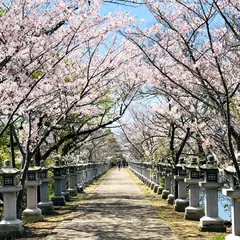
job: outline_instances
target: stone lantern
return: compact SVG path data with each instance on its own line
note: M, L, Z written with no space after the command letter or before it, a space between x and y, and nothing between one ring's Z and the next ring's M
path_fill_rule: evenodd
M40 202L38 203L38 207L41 209L43 214L50 214L54 212L53 202L49 200L49 184L50 180L48 177L48 172L49 168L46 167L44 162L42 159L40 162L40 166L41 168L39 172L38 173L39 178L42 182L42 184L40 186Z
M62 161L61 164L63 168L62 169L62 175L63 177L61 182L62 184L62 191L61 193L63 197L64 195L65 201L69 202L67 201L70 201L69 191L68 193L67 188L68 170L68 167L66 166L64 161Z
M97 163L96 169L97 175L97 179L101 177L101 163ZM82 172L82 171L81 170L81 172Z
M171 175L170 177L171 171L171 165L169 164L165 164L163 167L162 177L163 175L165 178L165 184L164 188L162 192L162 197L163 199L167 199L169 194L170 194L171 188Z
M235 167L231 166L230 166L225 169L224 170L225 176L229 179L230 183L230 188L228 189L223 189L222 192L225 195L231 198L232 202L232 234L227 235L225 239L228 240L240 240L240 189L239 182L237 178L236 171ZM237 158L238 164L240 168L240 153L238 153Z
M149 172L148 163L147 162L143 162L143 182L147 185L148 185L149 177Z
M83 167L84 171L83 169L84 182L84 186L87 187L89 186L88 177L89 179L88 174L89 176L88 169L88 165L86 162L84 165L83 163Z
M159 176L158 167L154 162L152 165L152 171L150 183L150 188L155 192L156 192L159 186Z
M147 186L149 186L150 188L152 181L151 182L152 175L151 177L152 174L151 173L152 167L151 169L151 165L148 161L146 164L147 168L147 181L146 182Z
M96 180L99 178L99 169L98 171L99 167L99 163L95 163L94 175Z
M207 163L199 168L204 172L204 181L199 183L200 186L204 188L206 193L205 198L205 216L200 219L200 227L201 231L218 232L224 232L226 231L226 227L224 225L224 221L218 215L218 189L222 187L223 185L224 184L218 182L218 171L219 171L217 167L215 167L215 161L213 156L209 155L207 158Z
M88 182L89 180L89 184L92 184L94 179L93 178L93 172L94 164L93 163L89 163L88 167L89 175L88 174L89 178Z
M160 185L159 186L160 182L160 178L161 174L159 167L159 164L157 164L155 172L156 176L156 179L153 189L156 194L158 190Z
M90 170L90 165L91 164L87 163L86 162L84 170L85 176L85 185L86 187L90 185L90 173L89 168Z
M153 189L156 183L156 170L154 164L151 164L150 167L150 173L149 186L152 190Z
M135 170L134 171L135 173L138 177L139 178L141 179L141 163L139 162L134 164L135 166L134 165Z
M190 165L185 165L185 167L184 167L188 172L189 177L184 180L189 187L189 206L185 208L185 213L184 218L188 220L200 220L200 218L204 216L204 209L199 206L199 196L200 188L199 183L201 180L201 174L198 167L197 158L193 157L191 161Z
M64 167L60 165L60 162L58 161L56 161L56 165L53 168L54 177L53 175L54 183L54 195L51 200L52 200L54 206L64 206L66 205L64 196L62 196L62 179L63 179L66 177L62 175Z
M27 189L27 208L23 211L22 215L22 219L24 223L30 222L34 222L39 221L43 219L42 214L42 212L40 208L38 208L37 192L37 188L42 182L43 181L39 179L39 175L38 174L41 169L41 167L39 166L34 166L32 161L29 167L27 173L26 181L25 182L25 186Z
M86 171L85 173L86 168L86 164L81 164L82 174L83 188L84 189L87 187L86 182ZM103 167L102 165L101 171L103 171Z
M16 181L16 177L18 173L19 175L20 170L11 166L11 162L10 160L6 160L3 167L0 170L0 175L2 178L3 185L4 186L0 187L0 192L3 193L3 218L1 222L0 223L0 239L11 238L18 237L22 235L24 228L23 230L23 225L21 220L17 219L16 202L16 198L17 192L18 192L22 189L22 185L17 185Z
M75 180L76 178L75 179L76 175L76 167L74 166L69 166L69 186L67 190L69 193L70 197L72 197L77 196L77 192Z
M82 166L83 165L79 164L77 166L77 189L79 193L83 192L84 188L83 173Z
M170 162L170 160L167 161L169 161L167 170L169 178L170 178L170 193L168 195L167 200L168 204L169 204L173 205L175 200L175 197L173 193L174 191L175 182L174 181L174 176L176 173L176 168L173 166L172 165Z
M161 185L161 179L163 176L164 169L165 167L164 160L162 160L158 163L158 167L159 181L159 186L157 190L157 194L162 194L163 188Z
M146 179L146 173L147 169L146 171L146 166L145 162L141 162L141 170L142 174L141 179L145 184L146 182L147 177Z
M94 163L93 164L92 174L93 180L96 180L97 178L97 165L98 164Z
M148 184L149 178L149 174L148 163L147 162L143 162L144 170L144 175L143 173L144 177L143 180L145 184Z
M189 201L187 198L187 193L186 182L184 182L185 178L187 177L187 173L185 168L185 163L184 158L180 158L179 161L179 162L176 166L176 174L178 174L174 176L174 180L175 178L177 182L178 180L178 199L175 200L175 204L174 206L176 211L181 212L185 212L185 208L188 207L189 203Z
M139 177L142 181L143 179L143 168L144 170L143 164L141 161L139 164L139 174L140 172Z

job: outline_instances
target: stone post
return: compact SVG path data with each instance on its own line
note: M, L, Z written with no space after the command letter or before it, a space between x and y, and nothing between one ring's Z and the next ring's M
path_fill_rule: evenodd
M240 190L227 189L223 189L222 191L224 195L225 195L231 198L232 202L231 213L232 211L232 233L230 234L225 237L226 240L240 240L240 216L239 218L240 212Z
M69 193L70 197L72 197L77 196L77 192L75 180L76 174L76 167L74 166L70 166L69 169L69 186L67 190Z
M151 185L151 167L149 163L147 163L147 186L150 187Z
M43 160L40 161L40 166L41 168L38 174L39 174L39 178L42 182L42 184L40 186L40 201L38 204L38 209L39 207L42 211L42 214L50 214L54 212L53 202L49 200L49 184L50 180L48 177L48 169L45 165Z
M63 166L61 166L59 161L56 161L56 165L53 168L54 178L53 176L54 182L54 195L51 200L52 200L54 206L64 206L66 205L64 196L62 194L62 179L66 178L62 175L63 171Z
M204 171L204 182L200 182L199 184L204 188L206 193L205 198L205 216L200 219L200 227L201 231L216 232L224 232L226 231L226 227L224 226L224 222L218 215L218 189L222 187L223 185L222 183L218 183L218 168L213 165L215 164L214 157L210 155L207 162L208 163L203 166L199 168Z
M85 179L87 182L88 187L91 183L90 182L90 176L91 178L90 173L91 175L90 170L90 166L89 162L86 166L86 170L85 168L86 174L86 179Z
M170 167L169 165L165 164L164 169L164 173L163 171L162 176L165 176L165 183L164 190L162 192L162 197L163 199L167 199L169 194L170 194L171 186L171 182Z
M145 175L145 167L143 162L141 162L141 167L140 165L141 169L141 174L140 178L144 183Z
M175 210L176 211L181 212L185 212L185 208L189 206L189 202L187 198L187 193L186 182L184 182L184 180L186 177L186 171L184 167L184 158L180 158L179 160L179 164L176 165L176 169L177 175L174 176L174 178L177 182L178 180L178 199L175 200L175 206L174 204Z
M100 178L103 174L103 169L102 171L103 165L104 164L100 163L98 169L98 177ZM83 165L81 165L82 173L82 180L83 178ZM84 185L84 180L83 183Z
M101 176L101 163L97 164L97 178L100 178ZM81 171L82 173L82 170Z
M82 165L78 164L80 165L77 165L77 190L79 193L83 192L84 188L83 174Z
M97 173L97 165L95 162L93 165L93 180L96 180L98 178Z
M226 236L225 240L240 240L240 191L239 187L240 185L236 175L236 171L235 167L231 166L230 166L225 169L224 168L224 172L228 179L229 177L230 179L230 188L228 189L223 189L222 192L225 195L231 198L232 202L232 208L231 206L232 216L232 233ZM240 155L238 152L237 156L238 164L240 168Z
M154 186L154 189L153 189L155 193L157 193L160 186L160 181L161 173L159 167L160 166L157 166L156 177L156 182Z
M169 204L173 205L175 200L175 197L173 193L174 192L175 184L174 176L175 174L175 168L171 168L171 172L168 174L170 178L170 193L168 195L167 200L168 204Z
M22 221L25 223L31 222L35 222L39 221L43 219L42 212L40 208L38 208L37 192L37 188L42 182L38 177L38 173L41 169L41 167L33 166L33 164L31 164L31 165L28 169L26 183L25 181L25 186L27 189L27 208L23 211L22 216Z
M147 184L148 178L148 172L147 163L144 162L143 165L144 163L144 179L143 180L145 184Z
M200 188L199 184L200 180L200 173L198 168L197 159L198 158L192 158L191 163L190 165L185 166L185 170L186 168L188 170L189 178L186 178L185 181L189 186L189 205L186 209L185 207L185 213L184 218L188 220L200 220L200 218L204 216L204 209L199 206L199 196Z
M139 169L140 177L142 180L143 173L143 169L142 162L139 163Z
M61 163L63 168L62 169L62 177L63 177L61 181L62 186L61 193L63 197L64 197L66 202L69 202L70 200L69 192L67 190L67 185L68 171L68 167L66 166L64 161L62 161L62 163Z
M89 176L88 168L88 164L84 164L84 184L87 188L89 185L88 179L89 177L88 174ZM105 168L103 171L105 172Z
M89 165L88 172L89 172L88 176L88 180L89 184L92 184L93 182L93 163L89 163Z
M164 188L162 192L162 197L163 199L167 199L167 198L170 193L171 181L170 177L167 173L163 173L163 176L165 176L165 184Z
M161 181L163 176L164 170L165 172L165 167L164 160L161 160L158 165L159 173L160 174L159 181L159 186L157 190L157 194L161 195L163 190L162 181Z
M15 237L19 237L22 236L24 230L23 225L21 220L17 219L16 202L16 196L18 192L22 189L22 185L17 185L16 180L17 173L18 175L20 171L16 168L11 167L11 162L10 160L6 160L3 167L0 170L0 176L2 176L3 181L3 185L4 186L0 187L0 192L3 193L3 217L0 223L0 239L15 239Z
M153 165L152 166L152 172L150 182L150 187L153 191L154 189L154 188L157 183L157 172L158 172L156 167Z

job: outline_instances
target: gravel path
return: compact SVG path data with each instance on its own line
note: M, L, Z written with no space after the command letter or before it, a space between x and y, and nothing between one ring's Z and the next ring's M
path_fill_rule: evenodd
M158 215L155 209L152 207L150 202L144 199L144 195L135 184L126 169L113 169L107 176L101 185L98 186L95 194L89 199L79 206L77 212L71 213L67 219L60 223L46 239L49 240L88 240L129 240L133 239L144 240L168 240L178 240L176 236L168 226Z

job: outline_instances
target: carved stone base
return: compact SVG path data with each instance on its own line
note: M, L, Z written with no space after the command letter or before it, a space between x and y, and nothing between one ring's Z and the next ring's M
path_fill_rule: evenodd
M176 199L175 202L175 206L174 204L175 211L180 212L185 212L185 208L189 206L189 201L186 199Z
M69 192L70 197L74 197L77 196L77 189L67 189L67 192Z
M47 202L39 202L38 204L38 208L41 209L43 215L48 215L53 213L54 211L53 202L51 201Z
M155 182L151 182L150 184L150 188L153 190L156 183Z
M163 190L163 189L164 188L159 186L157 192L157 194L161 195Z
M205 216L200 219L200 230L206 232L206 231L211 232L226 232L226 227L224 226L224 222L221 218L217 217L207 217Z
M15 239L15 237L21 237L24 231L24 228L21 220L17 219L16 220L6 221L7 220L2 220L0 223L0 239Z
M69 202L70 200L69 192L63 192L61 193L62 195L65 199L65 201Z
M198 221L204 216L204 212L203 208L197 207L193 207L187 206L189 207L185 208L185 212L184 217L186 220L194 220Z
M55 196L50 200L53 202L53 206L65 206L66 205L64 196Z
M168 197L167 202L169 203L167 204L173 205L175 200L175 196L173 194L169 194Z
M25 225L25 223L34 222L42 221L43 219L42 213L41 209L37 208L35 209L25 209L22 214L22 221Z
M155 184L153 189L155 194L156 193L157 193L159 186L158 184Z
M169 190L165 190L165 188L162 192L162 199L167 199L169 194L170 194L170 191Z
M78 193L82 193L84 189L84 187L80 185L76 187Z

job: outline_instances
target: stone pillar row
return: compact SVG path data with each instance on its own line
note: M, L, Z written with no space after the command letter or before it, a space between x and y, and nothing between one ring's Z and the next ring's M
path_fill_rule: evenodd
M132 172L156 193L161 195L162 198L167 200L169 204L174 204L175 211L184 212L184 218L187 220L194 220L199 221L199 227L201 231L216 232L226 232L226 228L224 225L224 220L218 216L218 191L223 187L222 183L218 182L218 177L219 171L214 157L211 155L207 157L206 165L198 165L197 158L193 157L190 164L185 164L184 159L180 159L178 164L173 168L169 162L161 161L153 168L151 164L147 162L130 162L129 167ZM223 189L223 193L232 199L232 234L226 236L226 240L240 240L240 185L236 177L236 169L232 166L226 169L225 168L226 175L230 175L230 179L233 179L230 189ZM200 207L199 202L200 186L205 192L205 208ZM178 197L175 201L173 194L176 182L177 184ZM239 165L240 167L240 154L237 156Z
M0 175L2 178L2 186L0 187L0 191L3 195L3 218L0 222L0 239L10 239L21 236L24 230L23 223L40 221L43 219L43 215L54 212L54 206L64 206L66 202L70 200L70 197L76 196L78 192L82 192L86 186L93 183L93 181L101 176L110 169L110 164L105 163L99 164L92 163L86 164L80 164L76 166L67 166L62 162L57 161L55 166L52 169L54 174L53 178L54 182L54 195L50 201L49 198L49 184L50 180L48 177L48 168L44 165L44 161L41 161L39 168L30 164L28 170L25 184L26 192L27 207L22 214L22 221L17 219L16 200L17 193L22 189L21 185L17 184L17 177L20 173L20 170L11 166L11 161L7 160L4 165L0 170ZM40 189L40 202L38 202L37 193L38 186Z

